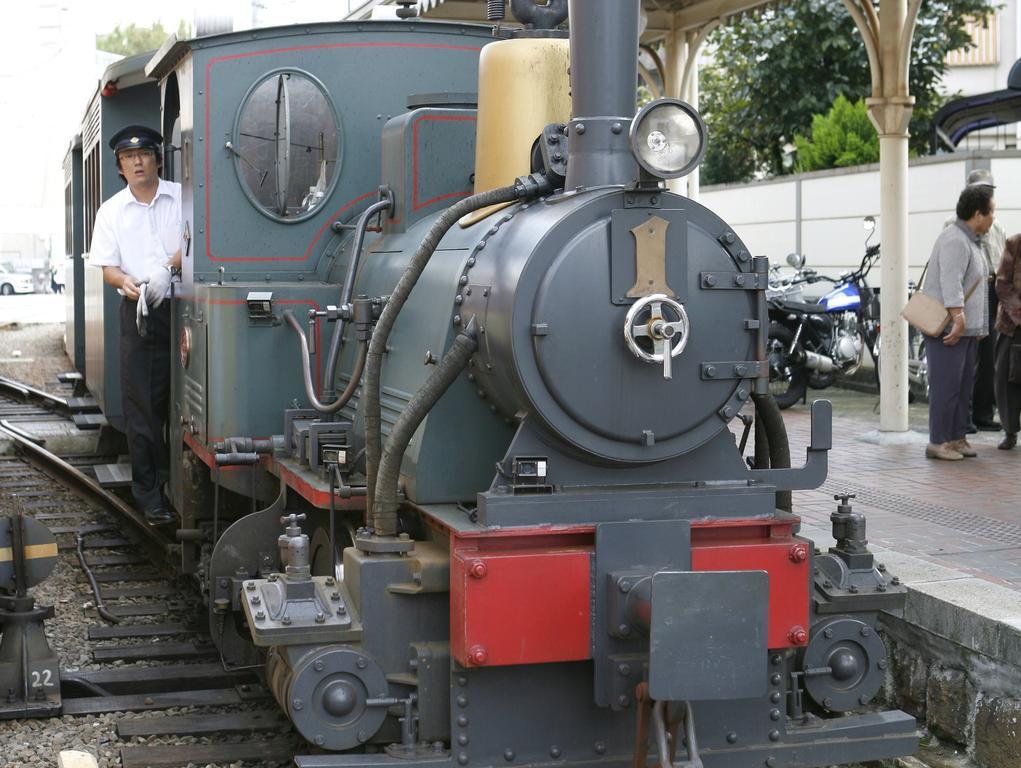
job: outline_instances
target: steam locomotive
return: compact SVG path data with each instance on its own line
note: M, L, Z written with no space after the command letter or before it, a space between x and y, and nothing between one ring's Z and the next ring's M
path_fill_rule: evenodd
M669 98L635 109L638 0L570 0L570 37L562 29L567 3L518 3L521 30L418 21L320 24L170 41L109 93L97 94L68 172L70 222L86 220L109 159L94 149L125 122L157 123L165 136L164 174L183 183L183 280L174 296L170 498L181 520L167 550L207 597L210 627L225 667L257 666L309 748L294 761L304 768L380 766L646 765L723 768L816 766L905 755L917 746L912 717L868 707L885 680L886 651L875 629L878 611L899 611L904 591L872 562L861 518L844 498L833 517L835 545L823 554L799 534L789 492L823 483L830 440L829 403L815 402L806 463L793 469L782 419L768 393L766 259L752 256L734 231L709 210L665 187L697 166L707 143L704 124L692 106ZM72 291L68 345L87 349L111 297L102 286ZM115 379L116 346L84 358L89 383ZM731 423L753 410L756 455L743 458L751 418L739 443ZM76 162L92 176L74 186Z

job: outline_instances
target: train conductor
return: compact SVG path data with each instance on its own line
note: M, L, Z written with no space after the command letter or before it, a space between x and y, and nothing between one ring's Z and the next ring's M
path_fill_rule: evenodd
M124 295L120 310L120 354L122 395L132 473L131 493L150 524L161 525L173 520L163 489L169 478L169 458L166 433L168 423L171 369L170 304L171 280L179 272L181 256L181 184L161 179L163 137L146 126L131 125L116 133L109 141L120 174L128 186L103 203L97 213L89 256L90 263L103 268L104 281Z

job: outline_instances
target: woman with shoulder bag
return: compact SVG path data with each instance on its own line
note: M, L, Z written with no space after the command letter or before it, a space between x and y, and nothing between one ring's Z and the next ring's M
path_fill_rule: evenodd
M995 288L1000 302L996 320L996 328L1000 335L996 344L995 381L995 392L998 412L1006 435L997 447L1006 451L1016 446L1018 433L1021 428L1021 328L1021 237L1019 233L1008 240L996 274Z
M978 340L988 333L988 291L975 289L988 281L988 268L980 247L980 238L992 227L995 207L991 187L978 186L965 188L960 195L956 208L957 220L939 235L933 248L922 292L944 306L950 319L940 336L924 336L929 373L929 422L930 442L925 451L928 458L953 461L975 456L976 452L966 438L976 367Z

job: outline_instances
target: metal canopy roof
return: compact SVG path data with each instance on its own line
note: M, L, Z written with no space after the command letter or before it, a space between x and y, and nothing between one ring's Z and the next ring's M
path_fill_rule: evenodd
M1021 122L1021 90L1004 89L965 97L949 102L936 112L933 118L932 134L930 138L930 151L935 154L942 146L953 150L968 134L981 129Z
M696 29L714 20L731 16L766 4L772 0L641 0L648 20L642 42L651 42L673 33ZM420 14L422 18L486 22L486 0L418 0ZM394 0L371 0L352 14L352 18L368 18L377 5L395 5ZM508 10L508 21L513 21Z
M1008 77L1008 88L986 93L970 95L950 101L935 113L930 140L930 151L935 154L942 144L953 150L967 134L985 128L1021 122L1021 58L1013 64Z

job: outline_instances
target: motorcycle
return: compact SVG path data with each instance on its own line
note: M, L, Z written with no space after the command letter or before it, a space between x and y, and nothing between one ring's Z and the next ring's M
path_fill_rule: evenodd
M790 254L786 262L796 270L792 276L783 279L774 270L766 294L770 320L766 350L770 373L770 389L779 407L785 409L804 399L808 388L821 389L831 386L839 375L850 376L860 368L867 348L874 362L878 353L879 319L878 297L868 284L867 275L879 259L880 245L867 245L875 226L874 218L868 217L865 225L869 232L864 255L859 266L835 279L805 268L805 257L800 254ZM804 287L821 281L833 282L833 287L816 301L804 301Z

